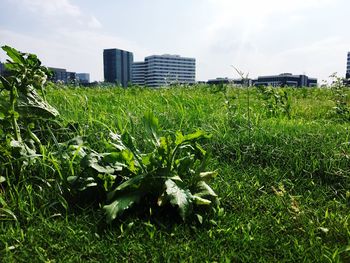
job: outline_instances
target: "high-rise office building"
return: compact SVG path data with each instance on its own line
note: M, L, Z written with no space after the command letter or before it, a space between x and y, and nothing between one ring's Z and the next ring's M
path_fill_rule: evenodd
M194 84L195 80L196 62L194 58L182 57L178 55L153 55L145 58L145 62L140 62L134 63L133 72L133 83L141 85L145 85L149 87L158 87L172 84L176 83L183 84Z
M347 57L347 65L346 74L346 78L349 79L350 77L350 52L348 52Z
M104 49L103 53L104 69L104 78L106 82L116 83L116 82L124 87L128 86L128 83L132 81L132 75L133 53L131 52L118 49Z

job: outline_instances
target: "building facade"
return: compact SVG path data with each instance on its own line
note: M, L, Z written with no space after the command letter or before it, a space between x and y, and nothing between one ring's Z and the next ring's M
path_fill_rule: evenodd
M290 73L283 73L279 75L263 76L259 76L257 80L253 80L253 85L256 86L268 86L281 87L285 86L302 87L312 87L317 86L317 79L315 78L309 78L308 76L304 75L294 75Z
M150 87L156 87L165 86L177 83L178 84L195 84L196 68L196 61L194 58L182 57L178 55L153 55L145 58L145 62L140 62L134 63L133 70L133 83Z
M2 64L0 60L0 76L2 76L4 72L5 68L4 64L3 63Z
M57 68L49 67L49 69L52 73L52 76L50 80L54 82L60 82L67 83L68 76L67 71L66 69L61 68Z
M349 79L350 79L350 52L348 52L347 57L347 63L346 74L346 78Z
M147 64L144 62L134 62L132 68L132 83L136 85L140 85L142 86L146 85L146 76Z
M82 84L86 84L90 83L90 74L88 73L78 73L77 72L76 77L77 82Z
M237 86L252 86L252 84L253 80L249 78L243 79L235 79L224 77L226 78L219 78L221 77L214 79L209 79L206 83L210 85L228 84L234 85Z
M133 53L128 51L117 49L104 49L103 53L104 73L104 78L105 82L117 83L125 87L132 81L132 73L133 57Z
M65 69L61 68L57 68L49 67L49 71L50 69L52 73L52 76L50 80L54 82L61 82L66 84L71 83L75 83L76 81L76 72L70 72Z

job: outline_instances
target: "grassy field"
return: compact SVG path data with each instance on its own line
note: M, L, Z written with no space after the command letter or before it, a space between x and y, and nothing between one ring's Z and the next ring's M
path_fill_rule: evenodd
M350 262L350 123L334 111L334 95L330 89L284 89L288 94L288 101L275 103L283 94L276 94L268 99L257 89L198 86L163 89L117 88L50 88L47 95L48 100L60 113L60 122L74 126L74 135L80 135L95 151L103 151L105 146L102 142L108 131L129 130L141 147L145 134L142 118L146 112L152 111L158 119L162 129L189 133L200 129L212 134L212 138L202 146L210 153L208 168L219 172L211 185L220 198L221 209L206 213L203 224L192 222L185 223L171 213L152 211L146 213L139 207L125 214L110 225L106 224L98 203L72 204L59 193L59 186L55 186L55 176L66 176L81 171L78 166L64 167L50 161L49 146L43 162L51 165L43 165L35 171L24 171L23 180L15 185L0 189L1 204L13 213L0 220L0 262L231 262Z

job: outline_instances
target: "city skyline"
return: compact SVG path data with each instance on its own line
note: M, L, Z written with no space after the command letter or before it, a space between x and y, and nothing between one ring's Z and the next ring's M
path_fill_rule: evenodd
M103 62L102 55L103 49L113 47L133 51L136 62L151 54L178 54L185 57L195 57L197 66L196 80L204 80L220 77L238 77L231 66L233 65L252 77L289 72L317 77L321 81L336 71L339 76L345 76L346 66L346 55L350 48L350 37L347 33L347 25L350 21L347 14L350 7L350 2L343 0L306 0L286 1L268 0L264 1L250 0L245 1L235 0L200 0L185 1L155 0L150 3L146 1L117 1L105 0L103 5L94 1L70 0L3 0L1 4L0 29L1 45L10 45L22 51L37 54L44 64L53 67L63 67L70 71L89 72L92 80L103 81ZM6 60L3 51L0 55L0 61Z

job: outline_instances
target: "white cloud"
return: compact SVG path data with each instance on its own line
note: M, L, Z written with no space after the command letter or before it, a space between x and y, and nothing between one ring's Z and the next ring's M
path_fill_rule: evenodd
M75 17L79 17L81 14L80 8L72 4L67 0L22 0L22 3L33 11L42 13L49 16L59 15L64 14L62 15L67 15Z
M340 61L344 60L344 51L349 39L342 39L343 43L339 41L329 41L329 32L321 34L322 28L313 28L310 18L322 13L327 14L328 8L338 6L341 0L281 0L206 0L211 6L214 18L201 28L203 38L198 45L200 71L199 78L226 76L233 77L234 73L230 65L234 65L247 72L253 77L265 74L275 74L285 71L297 74L305 72L320 78L327 78L334 70L342 73ZM337 24L335 20L327 22ZM320 58L328 59L328 63ZM334 59L335 54L340 60Z
M37 54L40 60L47 66L65 68L70 71L91 73L90 80L103 80L103 49L116 47L128 50L137 50L139 55L143 57L151 53L136 43L103 33L99 33L94 31L90 31L62 29L56 31L56 34L45 38L38 38L23 34L20 34L7 30L0 29L0 34L3 39L6 39L6 43L0 43L12 46L20 51L24 52ZM0 51L0 60L5 61L5 54Z
M94 16L91 16L89 23L88 21L88 26L91 28L101 28L102 26L101 22Z
M17 6L25 11L28 10L33 13L47 23L57 26L61 25L61 27L69 25L72 26L86 27L89 28L94 29L102 27L101 23L96 17L92 15L84 14L78 6L71 3L70 0L12 0L11 3L17 3L16 7Z

